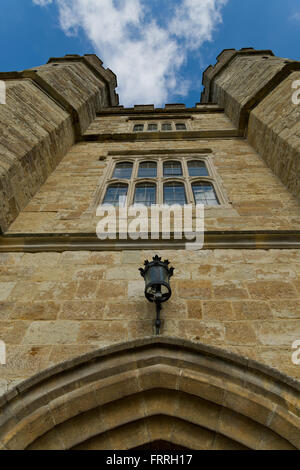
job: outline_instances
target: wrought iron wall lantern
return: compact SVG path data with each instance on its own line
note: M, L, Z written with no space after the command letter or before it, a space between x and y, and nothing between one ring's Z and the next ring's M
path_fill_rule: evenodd
M145 280L145 296L149 302L156 303L156 320L155 324L156 328L156 334L159 336L161 324L160 314L162 307L162 303L166 302L171 297L172 293L169 280L173 275L174 269L173 267L169 268L169 260L162 261L162 259L156 255L151 262L146 260L144 264L146 268L140 268L141 275Z

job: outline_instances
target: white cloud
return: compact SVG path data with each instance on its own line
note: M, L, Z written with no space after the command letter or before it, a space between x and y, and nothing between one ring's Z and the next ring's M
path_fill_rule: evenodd
M52 3L52 0L33 0L33 3L39 6L45 6Z
M221 10L228 0L183 0L177 1L172 16L164 27L159 25L149 7L148 0L53 0L58 6L60 25L67 35L79 34L82 29L94 47L95 51L105 64L117 74L118 78L120 98L123 105L129 105L143 103L153 103L160 105L168 101L170 94L186 94L189 84L180 80L179 73L181 67L186 60L190 51L200 48L203 42L212 40L212 35L216 25L222 21ZM44 5L52 2L52 0L32 0L37 4Z
M175 15L170 24L169 30L176 36L186 41L187 45L190 49L196 49L200 47L204 41L212 41L212 34L217 24L222 22L222 15L221 14L222 8L227 2L227 0L183 0L179 6L175 9Z
M291 17L292 20L298 20L296 21L300 20L300 10L299 12L295 12Z

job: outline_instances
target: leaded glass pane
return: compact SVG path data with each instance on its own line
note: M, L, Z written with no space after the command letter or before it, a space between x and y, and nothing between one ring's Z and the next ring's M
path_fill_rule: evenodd
M105 205L111 205L117 207L119 206L119 200L122 196L122 201L121 207L125 206L124 202L125 202L123 198L127 198L128 186L124 184L113 184L115 185L110 185L107 189L105 197L102 204Z
M175 182L173 183L169 183L164 185L164 204L171 205L175 204L182 205L186 204L186 197L184 185L180 183Z
M139 166L138 177L141 178L153 178L157 177L157 163L155 162L141 162Z
M172 161L168 162L165 162L164 165L164 177L182 176L182 167L180 162Z
M212 184L208 182L204 182L200 183L195 183L192 185L195 202L197 204L203 204L207 206L218 206L219 202L216 193Z
M129 162L121 162L123 163L118 163L116 164L113 176L113 178L122 179L130 179L132 174L133 164Z
M143 183L145 184L140 184L136 186L134 201L134 204L141 204L146 206L150 206L156 204L156 186L153 184L147 183Z
M176 130L186 130L186 124L184 123L176 123Z
M199 176L209 176L209 174L206 166L204 162L202 161L192 161L188 162L189 175L190 177Z

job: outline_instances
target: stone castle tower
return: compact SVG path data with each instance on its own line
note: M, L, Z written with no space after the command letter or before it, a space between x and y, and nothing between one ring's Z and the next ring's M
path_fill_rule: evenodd
M5 364L0 365L0 449L300 449L300 366L296 349L300 344L300 106L292 102L293 84L300 79L300 62L275 57L271 51L249 49L222 51L216 64L204 71L202 100L193 109L177 103L158 108L148 105L126 108L118 105L116 76L95 55L54 57L46 65L21 72L0 73L0 79L6 83L7 103L0 106L0 339L6 350ZM98 240L96 207L101 203L114 203L121 194L131 203L205 203L205 236L203 249L187 251L182 240L163 238L161 232L157 240ZM153 307L144 297L144 282L137 268L156 254L170 261L175 268L171 299L163 305L161 335L155 336Z

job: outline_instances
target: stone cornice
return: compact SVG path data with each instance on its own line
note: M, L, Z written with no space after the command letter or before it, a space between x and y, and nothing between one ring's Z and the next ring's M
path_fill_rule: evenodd
M193 119L192 115L190 114L182 114L178 115L178 113L176 114L166 114L160 115L162 114L149 115L145 116L144 114L137 114L129 116L126 120L128 121L145 120L158 120L165 119L163 120L171 119L169 120L176 119Z
M212 149L208 148L184 149L177 148L173 149L164 150L158 149L136 150L121 150L116 149L108 151L107 155L112 156L116 155L119 156L130 156L153 155L162 155L171 154L175 155L196 154L202 154L213 153Z
M194 131L180 131L158 132L147 132L129 133L95 134L87 134L81 137L81 141L86 142L102 142L117 141L134 142L138 141L175 140L185 140L217 138L231 138L244 137L244 131L234 130L216 130Z
M97 238L96 234L91 233L81 234L46 234L12 234L0 235L0 252L53 252L76 251L112 251L145 249L148 250L157 250L170 249L179 250L186 249L186 243L191 243L186 239L178 240L164 240L161 238L158 240L110 240L102 241ZM220 249L245 249L250 250L289 249L300 249L300 231L221 231L219 232L205 232L205 240L203 249L207 250Z
M143 109L137 107L131 108L125 108L121 106L109 108L105 108L100 112L97 113L97 117L107 116L112 115L123 115L127 116L134 115L132 116L147 115L161 115L165 118L166 115L175 114L179 114L180 116L189 113L201 114L202 113L223 113L225 110L217 105L213 105L211 104L207 106L201 104L201 107L187 108L158 108L150 107Z

